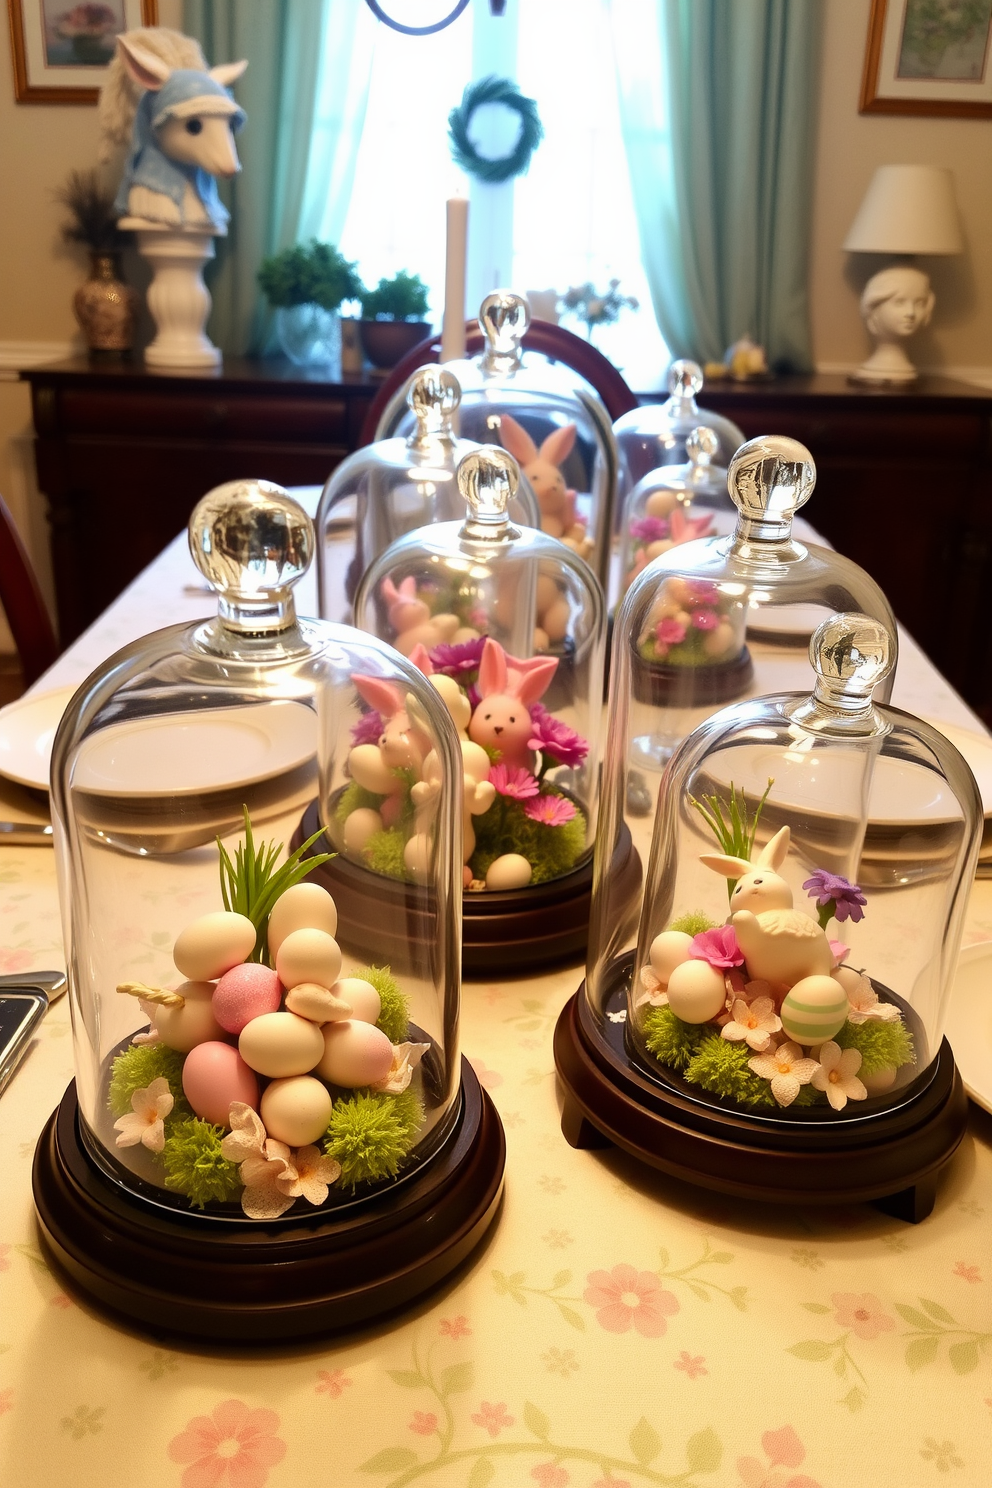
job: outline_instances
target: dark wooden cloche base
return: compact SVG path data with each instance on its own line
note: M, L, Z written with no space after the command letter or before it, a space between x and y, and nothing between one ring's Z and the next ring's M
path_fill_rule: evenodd
M571 873L543 884L507 892L464 893L463 900L463 938L462 969L464 977L486 979L533 973L581 961L586 951L592 884L592 858ZM313 871L310 879L328 889L339 911L339 940L350 953L392 965L394 971L402 970L409 957L411 944L435 944L440 934L426 891L418 886L376 874L340 854ZM624 828L614 861L613 880L617 906L624 906L639 892L642 869L628 830ZM291 843L294 849L322 826L316 801L308 807ZM335 850L324 835L313 844L309 855Z
M918 1223L932 1211L939 1173L958 1147L967 1125L968 1102L947 1041L942 1042L929 1082L901 1105L841 1122L788 1122L751 1118L714 1104L695 1101L648 1078L622 1050L603 1037L589 1007L583 985L561 1012L554 1035L555 1063L565 1092L561 1131L574 1148L619 1147L645 1163L681 1180L740 1198L800 1207L868 1201L899 1218Z
M462 1062L462 1107L455 1128L437 1154L407 1180L336 1217L321 1214L310 1224L211 1222L142 1204L99 1171L83 1148L74 1083L46 1125L36 1149L33 1173L35 1203L45 1246L68 1277L95 1302L141 1325L197 1339L273 1342L354 1328L409 1304L440 1283L466 1259L495 1219L502 1193L506 1144L498 1114L467 1062Z

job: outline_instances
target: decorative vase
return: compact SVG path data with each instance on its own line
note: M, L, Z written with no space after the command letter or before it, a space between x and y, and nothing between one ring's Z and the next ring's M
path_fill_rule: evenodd
M322 367L330 364L339 365L341 357L341 327L339 314L325 309L317 304L313 302L277 308L275 318L276 335L283 353L295 364L304 367Z
M132 350L138 299L135 291L121 280L118 256L113 253L94 252L91 256L91 270L89 278L76 291L73 302L75 315L92 353L122 355Z
M152 268L152 280L147 292L147 304L156 328L156 337L143 353L146 364L153 367L218 367L222 360L221 352L205 335L205 324L211 308L211 297L203 281L203 266L214 257L213 232L141 227L141 219L122 218L121 226L136 230L138 250Z
M366 356L373 366L382 370L392 369L416 345L430 336L433 328L429 323L418 321L398 321L362 320L360 324L362 345Z

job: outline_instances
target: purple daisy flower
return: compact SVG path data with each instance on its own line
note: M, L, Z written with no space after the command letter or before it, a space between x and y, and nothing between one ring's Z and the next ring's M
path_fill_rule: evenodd
M530 707L531 721L531 737L528 741L528 748L540 751L559 764L573 768L581 764L588 754L589 745L577 732L553 716L541 704L537 703Z
M735 930L732 925L724 925L694 935L689 951L689 958L703 960L716 969L729 970L744 964L744 956L738 944Z
M562 797L552 794L545 794L528 801L523 808L525 814L532 820L543 825L552 826L562 825L572 820L576 814L576 808L572 802Z
M509 767L503 764L497 764L490 767L489 780L499 794L515 800L526 800L537 795L539 790L539 782L529 771L519 767Z
M352 747L367 744L377 744L384 731L384 725L383 720L379 712L373 709L363 714L358 721L351 729L351 737Z
M867 902L858 885L851 883L842 876L833 874L826 870L815 870L802 886L817 903L821 925L831 918L836 918L840 923L850 918L855 924L864 918L863 909Z
M432 649L429 654L434 670L457 679L463 674L478 671L486 638L481 636L473 640L455 644L439 644Z

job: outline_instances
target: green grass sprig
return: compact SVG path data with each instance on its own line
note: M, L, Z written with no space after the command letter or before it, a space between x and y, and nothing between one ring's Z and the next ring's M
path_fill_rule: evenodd
M217 843L220 860L221 893L225 909L246 916L256 927L256 943L249 960L271 964L267 944L267 928L269 916L277 899L290 888L299 883L318 867L333 857L332 853L318 854L304 861L304 854L323 833L323 827L305 841L277 869L276 862L283 849L279 842L261 843L256 847L247 806L243 806L246 838L236 846L234 861L218 837Z
M749 819L745 793L737 790L731 780L729 803L716 794L704 796L700 799L690 796L690 803L713 833L724 854L750 861L758 824L766 801L774 782L771 777L751 819ZM728 878L728 900L732 895L738 879Z

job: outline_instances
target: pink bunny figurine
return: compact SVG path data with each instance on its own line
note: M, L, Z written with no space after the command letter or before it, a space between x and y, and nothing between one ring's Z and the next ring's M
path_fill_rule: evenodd
M575 535L584 537L584 525L576 520L575 491L568 488L559 465L570 454L576 440L576 425L570 423L552 431L544 440L539 450L531 436L511 415L502 415L500 419L500 436L505 447L517 460L532 486L541 512L541 528L546 534L564 540ZM582 528L578 535L573 531L576 527Z
M388 606L388 619L396 634L395 647L404 655L409 656L418 643L429 647L474 638L478 633L463 626L455 614L432 615L428 606L417 594L415 578L411 575L402 580L398 588L388 576L382 581L381 592Z
M363 699L380 713L384 721L384 730L377 744L364 744L353 747L348 757L351 776L362 788L387 797L380 809L383 825L391 826L399 813L405 783L397 770L413 770L419 778L424 760L432 746L429 737L413 724L401 693L395 685L380 678L355 675L352 680Z
M473 712L468 731L470 740L484 748L498 751L501 764L528 769L532 758L527 743L532 735L532 723L529 709L545 692L557 668L557 659L536 657L528 660L520 660L508 656L497 642L487 637L483 650L477 684L482 699Z

